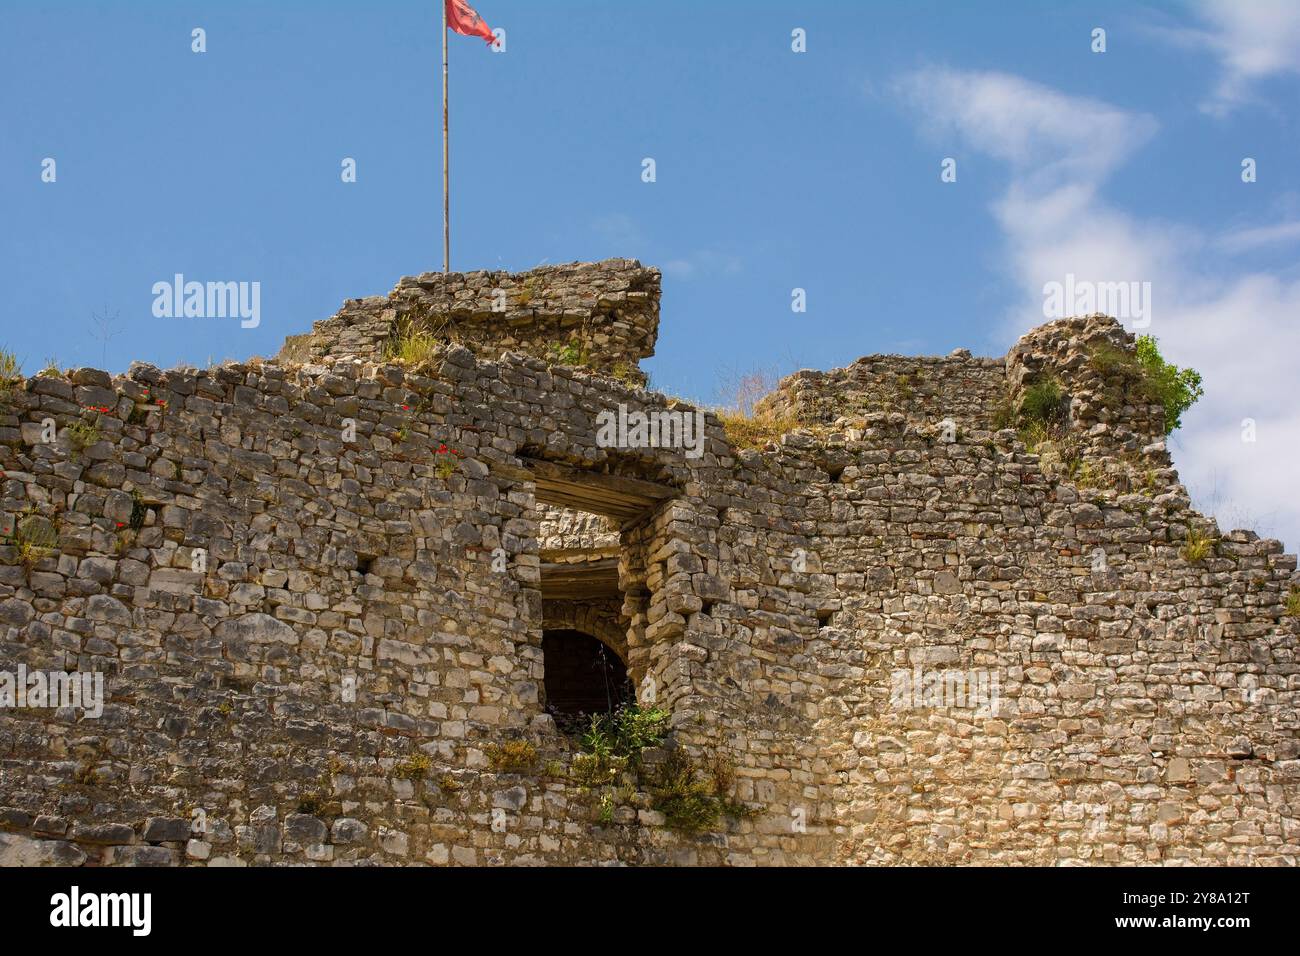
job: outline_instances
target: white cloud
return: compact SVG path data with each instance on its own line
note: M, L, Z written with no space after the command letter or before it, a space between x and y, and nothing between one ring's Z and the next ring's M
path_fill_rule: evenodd
M1220 72L1213 90L1201 107L1205 112L1222 117L1251 99L1253 85L1260 80L1285 73L1300 73L1300 3L1292 0L1199 0L1194 7L1202 22L1201 27L1170 29L1156 31L1166 38L1184 47L1211 51L1219 60Z
M1226 251L1235 253L1284 242L1300 240L1300 221L1293 221L1266 226L1238 230L1227 234L1219 239L1218 245Z
M1259 533L1280 537L1293 549L1300 540L1300 503L1293 491L1300 462L1300 409L1294 400L1295 358L1300 352L1300 284L1263 272L1222 274L1224 243L1242 248L1292 237L1293 225L1247 228L1214 240L1187 224L1134 217L1108 202L1101 193L1107 178L1152 137L1157 125L1150 117L1001 73L925 70L906 76L894 87L909 106L920 111L923 126L947 151L972 150L1004 160L1012 172L1007 188L990 209L1005 238L1005 266L1023 296L1009 316L1007 333L1018 334L1044 322L1042 286L1070 275L1093 282L1150 281L1153 303L1150 332L1159 338L1164 355L1176 364L1195 367L1205 375L1206 397L1184 417L1184 426L1170 441L1177 465L1198 506L1215 514L1228 527L1243 520L1257 521ZM1255 419L1257 442L1242 442L1242 419Z
M1153 135L1158 124L1151 117L1129 113L1097 100L1070 96L1010 74L994 72L974 73L932 68L907 74L894 87L920 113L932 135L958 134L975 150L1008 162L1029 179L1026 185L1039 190L1055 184L1096 183Z

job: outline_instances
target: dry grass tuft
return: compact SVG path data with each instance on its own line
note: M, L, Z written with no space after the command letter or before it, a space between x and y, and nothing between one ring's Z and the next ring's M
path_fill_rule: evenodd
M760 408L761 400L777 388L779 377L772 369L760 369L742 373L729 373L723 376L718 391L724 403L714 410L732 444L739 449L759 449L776 441L799 425L791 416L777 414L768 409Z

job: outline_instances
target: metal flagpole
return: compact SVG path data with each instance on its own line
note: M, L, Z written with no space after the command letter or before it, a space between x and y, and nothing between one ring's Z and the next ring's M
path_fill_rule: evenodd
M443 138L444 236L444 273L449 273L450 243L449 212L449 191L448 94L448 35L447 4L446 0L439 0L442 4L442 41L443 63Z

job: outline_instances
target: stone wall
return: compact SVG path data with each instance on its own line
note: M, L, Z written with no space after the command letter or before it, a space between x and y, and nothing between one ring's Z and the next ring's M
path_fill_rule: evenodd
M545 266L518 275L504 272L428 273L401 279L389 295L348 300L336 315L315 324L311 334L291 338L281 356L287 360L329 362L357 358L370 361L382 360L395 335L407 328L424 329L492 358L513 350L565 364L595 367L626 381L642 384L647 380L638 367L639 360L652 356L658 328L660 273L633 260L613 259L601 262Z
M540 551L546 560L560 562L576 562L604 556L617 556L619 545L619 530L616 522L603 516L561 507L538 504Z
M816 504L822 577L815 588L835 610L826 623L823 661L832 675L816 733L838 782L831 806L849 837L842 848L847 858L863 862L1106 862L1295 863L1298 799L1296 619L1284 616L1297 561L1278 544L1238 531L1218 540L1204 559L1188 560L1184 544L1189 528L1203 524L1178 487L1143 495L1081 487L1043 473L1037 456L981 441L943 446L910 436L871 440L890 433L884 421ZM918 669L996 675L1001 700L996 711L892 706L896 675Z
M1063 379L1084 455L1120 456L1155 436L1126 419L1097 434L1081 334L1120 339L1115 326L1089 319L1031 334L1009 362L952 357L919 363L925 406L911 413L849 406L785 436L768 451L738 450L711 414L701 458L673 448L601 449L595 416L613 407L662 411L670 401L602 374L513 352L496 359L448 345L420 368L342 359L329 364L257 363L165 372L139 364L123 377L87 369L11 384L0 397L0 501L9 538L0 549L0 668L102 672L109 696L102 716L32 707L0 711L0 862L97 864L896 863L1290 863L1300 850L1297 618L1286 615L1297 563L1277 542L1218 530L1192 509L1171 468L1140 489L1079 482L991 423L1020 366ZM661 751L602 808L571 774L576 746L543 710L542 628L583 624L624 655L633 681L672 715L669 747L734 767L733 799L748 810L700 836L668 827L650 786ZM606 523L567 519L540 503L529 460L676 488L675 495L619 529L618 602L543 602L542 544L611 531ZM996 708L898 697L898 674L915 668L996 676ZM953 434L933 417L964 386L975 396ZM863 359L842 377L872 392L871 368L893 372L896 359ZM526 741L536 752L526 766L503 766L502 748ZM46 550L30 547L36 521L56 533ZM1206 533L1204 554L1188 551L1189 530ZM789 407L821 408L815 388Z
M758 410L805 424L831 423L868 412L897 413L918 421L937 421L948 418L966 427L991 428L991 417L1008 390L1005 360L973 357L963 348L946 357L865 356L845 368L828 371L801 370L782 380L776 390L759 403Z
M17 839L55 839L60 854L94 863L447 862L720 862L745 859L760 846L771 860L816 858L749 820L731 823L740 842L689 839L666 830L644 791L634 792L606 826L594 817L590 798L564 778L574 743L556 732L540 701L542 604L538 587L539 508L520 464L522 452L593 467L609 464L683 484L690 468L711 474L726 446L717 422L710 425L712 453L692 464L673 448L612 454L595 446L595 414L611 403L663 408L664 400L613 381L518 355L494 364L454 346L418 375L389 365L240 366L166 372L142 365L115 379L91 370L27 381L10 392L0 435L4 510L11 517L35 508L58 532L57 546L26 568L15 545L0 549L0 617L5 665L105 673L110 701L97 721L69 711L8 710L0 720L1 822ZM676 723L693 720L683 658L697 587L717 598L722 584L686 559L712 506L694 499L673 502L627 536L637 538L623 610L642 647L628 653L638 680L652 671ZM494 771L492 750L515 738L530 741L539 753L528 774ZM207 821L203 839L178 839L195 810ZM99 430L95 440L78 448L77 421ZM763 768L738 768L746 793ZM43 442L41 421L54 418L59 438ZM498 547L508 556L504 574L492 570Z

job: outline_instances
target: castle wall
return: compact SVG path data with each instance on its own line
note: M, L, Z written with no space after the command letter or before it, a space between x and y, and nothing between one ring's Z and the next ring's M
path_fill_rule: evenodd
M336 315L315 324L312 334L291 339L283 355L294 360L330 363L343 359L384 360L393 340L405 327L431 331L491 359L510 351L554 359L559 348L564 364L594 367L636 385L647 381L637 362L652 355L657 334L660 273L633 260L613 259L600 262L539 267L526 273L489 272L431 273L402 278L389 295L348 300Z
M990 428L992 415L1008 389L1005 359L973 357L964 349L945 357L920 357L889 355L866 356L844 368L829 371L801 370L782 380L778 389L759 403L759 408L773 415L807 424L826 423L867 413L897 413L919 420L938 421L948 418L962 427Z
M1201 521L1178 489L1147 495L1083 488L1047 477L1034 456L976 443L944 445L889 434L884 421L815 506L826 597L837 604L823 637L823 666L834 675L816 731L837 778L830 804L848 836L844 849L850 860L889 863L1295 863L1300 801L1296 698L1296 619L1283 616L1297 561L1278 544L1241 531L1224 536L1207 559L1192 563L1181 553L1188 526ZM997 679L997 707L932 708L915 699L928 676L957 674L973 689L980 675ZM899 674L924 678L910 681L898 705Z
M1166 467L1143 489L1080 485L1006 431L978 425L1016 381L996 381L997 363L956 358L982 398L953 437L928 415L848 409L840 426L791 432L771 451L737 451L711 415L701 458L671 448L601 449L595 417L608 408L663 409L668 401L605 376L512 354L495 362L453 346L420 370L361 362L235 365L165 373L139 364L119 378L91 370L24 381L0 395L0 501L8 530L47 521L58 537L48 553L31 553L12 533L0 551L0 667L101 672L109 690L103 717L25 707L0 710L0 861L102 864L323 864L996 862L1295 863L1298 843L1297 620L1284 614L1297 563L1277 542L1229 533L1195 561L1181 553L1189 527L1214 533ZM629 779L607 814L571 776L575 745L542 710L541 631L549 616L538 585L543 518L525 458L671 485L679 493L619 532L620 606L599 609L625 627L628 671L671 714L672 744L734 765L734 797L752 811L698 837L668 827L643 779ZM897 672L978 671L998 679L996 712L897 698ZM1032 348L1085 405L1091 379L1069 365L1082 345ZM1141 434L1110 444L1082 411L1070 422L1088 455L1119 458ZM502 767L501 750L526 741L537 753L525 768Z
M81 369L69 381L38 377L11 391L1 436L4 512L12 517L32 508L58 529L57 547L26 568L14 543L0 549L0 659L6 668L97 671L106 675L109 702L98 721L73 711L9 710L0 715L0 818L11 859L46 853L79 862L125 864L320 862L705 862L814 859L812 844L738 820L729 838L698 841L669 832L643 792L630 794L607 824L597 819L590 795L565 779L574 743L558 734L540 704L542 604L538 583L539 510L520 462L521 452L601 467L611 456L595 446L595 413L612 403L662 407L663 398L521 356L497 365L454 347L424 376L387 366L284 367L265 365L163 373L144 365L119 378ZM640 646L628 654L637 680L651 675L679 727L698 719L691 687L701 593L726 597L699 521L717 509L698 492L666 506L629 536L639 557L625 572ZM713 488L724 444L714 422L708 454L689 466L678 449L629 453L618 463L628 475ZM538 752L527 773L493 769L493 750L526 739ZM101 432L79 451L68 428L80 419ZM186 839L195 810L207 821L204 838ZM42 442L40 423L50 417L58 424L58 441ZM741 765L745 793L767 769ZM497 548L506 554L505 573L492 570Z

